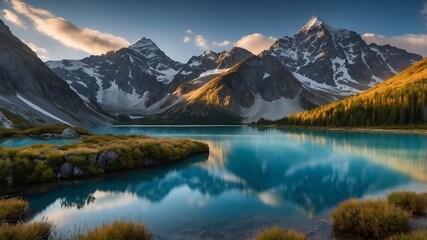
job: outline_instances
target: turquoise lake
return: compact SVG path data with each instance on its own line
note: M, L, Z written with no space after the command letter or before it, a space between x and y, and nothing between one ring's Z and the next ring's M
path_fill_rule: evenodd
M200 139L210 145L210 154L201 155L172 165L89 180L83 180L64 186L25 196L30 202L33 221L46 218L57 224L56 234L65 237L117 220L135 221L145 223L158 239L253 239L257 231L273 226L292 228L305 233L312 239L333 239L329 212L343 200L350 198L382 197L392 191L405 189L419 192L427 191L427 135L407 134L299 130L244 127L116 127L87 129L98 134L143 134L160 137Z

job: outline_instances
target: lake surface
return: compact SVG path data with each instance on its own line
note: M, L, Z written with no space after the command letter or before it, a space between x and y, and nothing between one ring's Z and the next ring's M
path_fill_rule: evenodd
M427 191L427 135L382 133L338 132L239 127L112 127L91 129L94 133L131 134L144 134L161 137L201 139L210 145L210 154L198 156L169 166L84 181L45 192L26 196L29 200L34 220L47 218L57 224L57 234L66 237L115 220L144 222L158 239L252 239L257 231L273 226L292 228L304 232L312 239L332 239L329 211L343 200L353 197L357 198L380 197L391 191L404 189L418 191Z

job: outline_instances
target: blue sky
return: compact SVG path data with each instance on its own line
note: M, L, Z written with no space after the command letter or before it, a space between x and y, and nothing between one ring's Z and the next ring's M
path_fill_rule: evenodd
M362 0L356 1L329 0L321 1L300 0L296 1L272 0L257 1L219 0L214 1L200 0L183 0L179 1L165 0L146 1L106 0L101 1L79 0L2 0L0 4L2 11L1 17L16 36L33 47L42 59L82 58L91 54L98 54L112 48L118 48L144 37L150 38L168 55L173 59L185 62L193 55L199 55L204 50L209 49L215 51L227 50L243 37L249 35L246 39L248 48L256 44L268 44L276 38L291 36L313 16L317 16L331 26L353 30L361 34L370 33L364 36L368 42L389 43L427 56L427 4L425 0L387 1ZM187 36L187 44L182 40ZM195 43L196 35L199 42Z

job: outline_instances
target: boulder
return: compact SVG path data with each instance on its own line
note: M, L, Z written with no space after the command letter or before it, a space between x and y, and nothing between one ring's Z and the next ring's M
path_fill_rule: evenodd
M82 176L84 172L83 171L82 169L76 166L74 166L73 172L73 176L76 177Z
M119 158L119 154L114 151L105 151L98 156L97 165L103 169L105 169L114 164Z
M60 175L62 178L66 178L71 177L74 175L74 166L72 164L68 163L63 163L65 164L62 164L59 171L60 171Z
M74 129L70 128L66 128L66 130L65 128L61 134L61 137L66 138L72 138L77 137L79 136L77 132Z

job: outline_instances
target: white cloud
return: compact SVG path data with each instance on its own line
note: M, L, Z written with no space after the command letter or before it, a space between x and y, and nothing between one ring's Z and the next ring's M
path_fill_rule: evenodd
M253 33L255 34L247 35L243 37L235 43L235 46L241 47L246 49L254 54L258 54L267 49L274 43L277 39L273 37L267 37L259 33Z
M50 53L44 48L40 47L39 47L36 45L32 43L27 43L27 46L31 48L43 61L45 61L49 59L47 55Z
M197 46L203 49L209 49L208 42L202 35L196 35L195 38L195 42Z
M216 47L222 47L227 46L231 44L231 42L227 40L225 40L221 42L215 42L217 41L212 42L212 45Z
M13 12L7 9L4 9L2 10L4 19L16 25L17 26L24 28L26 28L26 26L24 22L20 17Z
M195 34L192 30L188 29L185 33L183 40L184 43L189 43L193 41L197 47L201 48L205 50L209 49L211 47L225 47L231 44L231 42L227 40L224 40L220 42L214 41L211 44L203 35L199 34ZM193 37L194 35L194 39Z
M189 43L191 40L191 38L187 36L184 36L183 41L185 43Z
M399 36L395 36L387 37L381 35L377 35L372 33L366 33L361 36L368 43L375 43L379 45L384 45L389 44L393 46L407 50L409 52L419 54L425 57L427 56L427 34L407 34Z
M90 54L101 54L111 50L115 50L124 47L131 45L126 39L108 33L104 33L97 30L86 28L82 28L78 27L69 21L63 18L55 16L54 14L46 10L34 7L19 0L11 0L12 7L17 12L23 15L31 20L34 26L37 31L56 40L69 47L81 50Z

